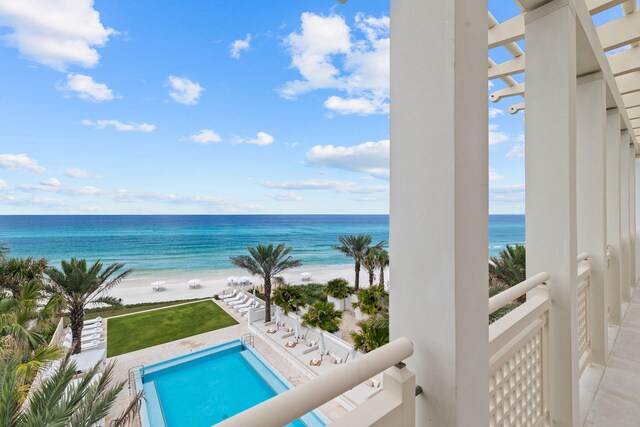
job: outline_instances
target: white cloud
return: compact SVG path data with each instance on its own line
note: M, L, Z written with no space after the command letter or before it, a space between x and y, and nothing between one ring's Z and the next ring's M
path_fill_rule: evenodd
M376 18L357 13L354 28L365 37L356 38L343 17L335 14L324 16L311 13L302 13L300 32L293 32L286 37L285 44L291 57L291 65L299 71L302 79L288 82L279 89L280 96L289 99L317 89L332 89L347 93L347 98L332 96L325 101L325 107L340 114L379 114L388 112L389 80L389 41L389 17Z
M81 169L72 167L70 168L65 169L65 175L72 178L87 178L91 177L91 175L88 171Z
M24 169L39 173L42 173L46 170L37 161L29 157L25 154L0 154L0 168L11 169Z
M365 97L349 98L344 98L337 96L331 96L324 102L324 106L328 109L342 115L356 114L357 115L384 114L389 113L389 103L385 102L383 98L370 99Z
M200 144L207 144L221 142L222 140L220 136L211 129L203 129L197 134L192 135L188 137L188 140Z
M307 161L312 165L329 167L348 171L365 173L377 178L389 179L389 152L390 144L389 140L382 140L377 142L367 142L354 146L349 147L328 145L324 146L318 145L313 147L307 152L306 157Z
M5 43L18 49L22 56L60 71L64 71L70 65L78 65L84 67L93 67L98 63L100 56L95 48L104 46L115 31L104 26L100 19L100 14L94 8L93 0L0 0L0 27L8 27L12 31L3 36Z
M494 145L509 140L509 137L507 133L498 131L498 125L494 124L490 124L489 127L489 132L488 137L489 141L489 145Z
M67 74L67 82L63 85L59 84L57 89L74 94L81 99L96 102L110 101L114 99L114 96L112 90L108 88L106 84L97 82L90 76L79 74Z
M198 100L205 88L185 77L179 77L171 75L168 78L168 83L171 88L169 95L176 102L186 105L194 105L198 103Z
M105 129L111 127L115 130L119 132L141 132L148 133L153 131L156 129L156 125L145 123L136 123L134 122L124 123L117 120L100 120L94 121L86 119L82 121L82 125L93 127L97 129Z
M497 116L504 115L504 113L501 109L497 108L489 108L488 112L489 118L496 118Z
M240 144L244 143L253 145L264 146L272 144L275 140L275 138L269 134L265 132L258 132L255 138L248 139L239 137L234 137L234 142Z
M296 193L292 191L288 192L276 193L268 196L277 201L285 201L289 202L298 201L302 201L303 197Z
M514 145L512 149L505 156L510 159L519 158L524 158L525 156L525 148L524 144L516 144L518 145Z
M0 190L5 190L9 188L9 187L6 181L2 179L0 179Z
M250 48L250 43L252 39L251 34L247 34L245 39L240 39L236 40L231 44L231 48L230 53L231 57L235 59L239 59L241 52Z
M494 170L490 169L489 172L489 180L492 181L504 179L504 176L502 176L496 173Z
M371 193L384 192L388 191L389 187L388 185L373 186L361 186L352 181L330 180L307 180L305 181L267 181L262 183L263 186L267 188L287 190L333 190L342 193Z
M41 185L53 187L60 187L62 184L59 180L53 177L52 177L50 178L49 178L40 182Z

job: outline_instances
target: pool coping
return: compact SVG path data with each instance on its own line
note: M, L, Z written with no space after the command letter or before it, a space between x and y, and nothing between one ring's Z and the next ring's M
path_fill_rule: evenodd
M143 378L145 374L155 373L174 366L214 354L228 351L239 347L250 352L269 372L272 375L288 390L295 388L288 380L251 346L244 344L240 338L217 345L192 352L169 359L144 366L137 367L134 371L135 385L138 392L144 392ZM142 427L152 427L150 422L149 405L144 395L141 400L140 415L140 419ZM332 421L321 411L317 409L299 418L305 423L312 415L320 419L325 425L329 425ZM277 390L282 389L273 384L271 379L264 377L251 361L245 360L256 372L274 391L277 395L282 393ZM162 412L162 405L159 397L157 397L158 405ZM316 424L311 423L310 427L312 427Z

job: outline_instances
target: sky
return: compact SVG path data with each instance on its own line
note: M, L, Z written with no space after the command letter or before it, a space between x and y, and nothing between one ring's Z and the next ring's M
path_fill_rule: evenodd
M388 213L389 181L389 1L282 0L155 1L91 0L0 0L0 214L149 214ZM523 99L511 98L489 105L490 213L524 213L524 113L508 114L507 107ZM518 13L514 3L491 0L491 11L501 21ZM498 61L509 59L506 53L496 49L489 54ZM488 94L504 86L501 81L488 86Z

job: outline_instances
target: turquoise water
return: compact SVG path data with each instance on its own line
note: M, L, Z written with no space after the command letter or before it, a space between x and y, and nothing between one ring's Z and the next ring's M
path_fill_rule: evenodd
M265 362L255 353L244 347L238 340L200 352L196 355L188 355L144 368L143 388L145 392L146 405L151 427L161 427L163 423L168 427L208 427L260 403L290 388L287 382L267 366ZM325 425L324 421L314 412L288 425L290 427L319 427Z
M304 265L333 265L350 263L347 258L333 249L339 235L365 233L373 235L374 241L389 240L389 215L147 215L86 215L69 216L0 216L0 242L8 245L16 257L30 255L48 258L53 263L75 256L95 260L100 258L105 262L124 262L139 275L175 271L197 271L232 268L228 256L246 253L246 247L262 243L286 243L294 248L294 256L302 260ZM524 215L491 215L489 225L489 252L494 255L507 244L524 242Z

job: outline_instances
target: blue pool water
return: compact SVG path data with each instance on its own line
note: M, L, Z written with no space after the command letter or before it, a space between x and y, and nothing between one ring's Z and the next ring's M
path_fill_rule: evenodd
M260 403L290 388L290 384L278 374L254 351L250 347L246 347L239 341L233 341L228 343L148 366L144 367L142 384L145 395L145 402L142 413L143 423L152 427L208 427ZM294 427L320 427L326 425L326 419L321 414L313 412L288 425Z

